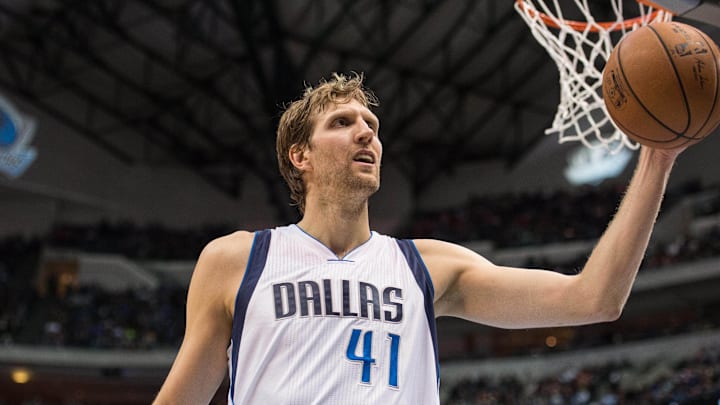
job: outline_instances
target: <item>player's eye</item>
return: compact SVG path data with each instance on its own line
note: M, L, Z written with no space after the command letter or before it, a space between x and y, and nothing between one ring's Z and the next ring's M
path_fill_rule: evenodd
M349 121L347 118L343 117L341 117L334 119L332 122L332 126L335 127L344 127L348 125L349 125Z

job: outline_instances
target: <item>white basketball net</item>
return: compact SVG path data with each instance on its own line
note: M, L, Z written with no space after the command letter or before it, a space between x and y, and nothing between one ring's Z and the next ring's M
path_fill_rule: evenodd
M552 126L544 131L547 135L558 134L559 142L579 141L591 148L604 147L611 152L617 152L625 146L631 149L637 149L639 145L629 139L611 122L602 98L602 69L615 45L627 32L656 21L669 21L673 18L670 13L637 3L639 13L630 26L623 16L623 0L608 0L616 16L616 21L597 22L592 15L587 0L574 0L575 7L584 15L584 21L565 21L559 0L525 0L515 2L515 8L527 23L534 37L547 51L559 68L560 101ZM566 7L566 15L570 12Z

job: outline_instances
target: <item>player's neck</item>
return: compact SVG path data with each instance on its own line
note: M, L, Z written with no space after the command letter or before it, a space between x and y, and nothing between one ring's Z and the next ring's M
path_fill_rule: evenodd
M343 257L345 254L368 240L371 234L369 225L367 201L358 206L349 207L336 203L332 204L328 203L316 202L308 203L303 217L298 223L301 228L324 244L339 257Z

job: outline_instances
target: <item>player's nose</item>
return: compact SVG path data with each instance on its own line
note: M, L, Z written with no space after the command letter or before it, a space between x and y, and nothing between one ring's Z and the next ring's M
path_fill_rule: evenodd
M365 144L370 143L375 135L375 133L373 129L367 122L363 120L359 120L357 124L357 129L355 133L356 142Z

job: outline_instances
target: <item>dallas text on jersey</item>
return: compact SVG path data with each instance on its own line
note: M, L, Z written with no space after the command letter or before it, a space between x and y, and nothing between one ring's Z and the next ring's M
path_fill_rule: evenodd
M402 298L402 289L395 287L386 287L381 290L372 284L364 282L355 282L348 280L336 280L324 279L320 282L309 280L294 282L288 282L273 284L273 290L276 320L300 316L303 317L316 316L357 317L393 323L400 323L403 317ZM342 303L337 303L337 294L333 294L333 286L337 287L341 285L342 295Z

